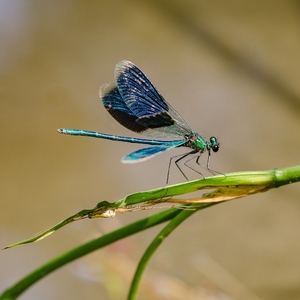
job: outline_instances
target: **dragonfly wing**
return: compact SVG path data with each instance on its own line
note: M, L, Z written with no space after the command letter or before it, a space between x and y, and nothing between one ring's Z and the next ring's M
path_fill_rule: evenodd
M122 125L132 131L136 132L141 133L147 129L147 128L135 121L139 118L127 107L127 106L119 92L119 91L116 85L111 83L107 83L102 85L99 92L99 96L104 106L114 119Z
M121 95L116 85L112 83L107 83L102 85L99 92L99 96L104 106L114 119L118 121L122 125L132 131L142 134L150 136L162 137L164 134L159 134L154 130L146 126L152 126L144 122L144 124L139 122L140 118L134 114L134 112L130 110ZM160 115L152 119L152 123L160 124L160 126L170 124L170 120L167 124L163 115ZM175 137L182 137L181 133L180 135L176 134ZM173 135L167 135L169 137Z
M121 96L127 106L137 118L136 122L148 129L141 133L149 136L164 137L180 137L190 135L192 131L189 125L163 97L156 89L149 80L137 66L128 61L120 61L115 68L115 77L117 86Z
M174 142L165 145L150 147L140 149L131 153L124 157L120 160L124 163L136 163L144 161L149 159L159 154L181 145L186 142L184 141L186 140L183 140Z

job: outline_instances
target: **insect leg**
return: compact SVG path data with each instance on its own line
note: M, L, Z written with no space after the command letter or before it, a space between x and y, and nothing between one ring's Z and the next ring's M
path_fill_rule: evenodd
M206 169L212 174L214 175L218 174L225 175L224 173L214 170L213 170L209 167L211 154L209 150L208 152L208 157L206 165ZM201 154L197 157L196 162L196 163L202 167L203 167L199 161L200 157Z
M170 172L171 161L172 163L173 159L177 158L179 158L175 160L175 164L181 173L185 178L188 182L188 178L187 177L182 170L178 164L178 162L179 162L186 157L190 155L195 153L195 150L191 151L187 153L178 155L171 157L169 163L168 167L167 180L166 184L168 184Z

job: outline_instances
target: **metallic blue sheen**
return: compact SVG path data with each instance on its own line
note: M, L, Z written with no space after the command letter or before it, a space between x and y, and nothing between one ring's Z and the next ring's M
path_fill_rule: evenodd
M190 152L185 154L175 161L176 165L179 160L191 154L198 154L198 158L206 149L210 157L210 150L217 152L219 149L219 143L215 137L211 137L209 141L207 141L197 133L192 131L189 125L169 103L162 96L138 67L129 61L121 61L116 65L115 72L115 78L116 84L110 83L106 83L100 88L99 95L105 108L119 123L130 130L155 139L143 139L119 136L90 131L65 128L57 130L62 134L86 136L124 142L153 145L151 147L143 148L131 153L123 158L122 162L127 163L131 163L143 161L176 147L184 146L190 148ZM174 140L158 140L155 138L177 138ZM185 177L184 173L180 170Z

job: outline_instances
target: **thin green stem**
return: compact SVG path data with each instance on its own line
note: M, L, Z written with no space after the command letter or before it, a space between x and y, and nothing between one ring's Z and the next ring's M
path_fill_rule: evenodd
M199 207L196 205L190 205L191 210L183 210L167 224L155 238L151 243L140 260L133 279L132 282L127 299L132 300L136 299L138 288L144 271L150 259L156 250L167 236L172 232L185 220L189 217L196 212ZM209 206L216 204L217 203L208 203L200 207L203 209Z
M39 239L34 238L10 245L14 246L38 240L47 236L54 231L74 221L88 217L95 211L98 212L99 208L106 208L112 210L149 201L166 198L201 190L206 188L213 191L200 197L202 198L190 199L191 203L196 203L197 210L204 208L217 203L243 197L257 193L266 191L273 188L300 181L300 165L286 168L276 169L267 171L247 172L234 173L207 178L204 180L189 182L149 191L132 194L114 203L102 202L95 209L82 211L53 227L52 231L47 230ZM173 219L160 233L151 244L142 258L136 272L129 294L128 299L134 299L136 295L143 271L154 252L166 237L184 220L196 211L171 209L166 211L158 213L98 238L72 250L49 262L29 274L4 292L0 297L0 299L15 299L29 287L48 274L62 266L80 257L123 238L166 221ZM171 199L187 206L188 203L183 200L179 202L180 199ZM167 198L165 202L169 202Z
M68 263L93 251L106 246L116 241L121 239L169 220L173 218L182 211L174 209L169 209L169 210L158 213L146 218L121 228L89 242L66 253L54 259L43 265L29 274L14 285L5 291L0 296L1 300L15 299L32 285L50 273Z

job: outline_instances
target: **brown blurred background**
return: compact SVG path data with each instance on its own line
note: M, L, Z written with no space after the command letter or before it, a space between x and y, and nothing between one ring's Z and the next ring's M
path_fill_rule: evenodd
M164 186L169 157L181 152L174 150L160 155L150 161L134 165L121 164L120 159L140 146L110 141L60 135L55 131L61 127L70 127L128 136L137 136L120 125L106 112L98 98L99 86L113 80L114 64L123 59L131 60L143 70L168 101L184 116L193 129L206 137L217 136L221 143L221 150L212 156L211 168L224 172L271 169L299 164L300 86L300 5L297 1L149 1L17 1L1 0L0 5L0 42L1 183L0 237L1 247L34 235L82 209L91 207L103 200L114 202L130 193ZM150 262L139 293L141 299L300 299L299 185L295 184L266 193L216 206L197 213L166 239ZM125 299L134 269L144 250L161 228L161 226L129 238L68 265L47 277L25 293L21 299ZM41 242L4 251L0 254L0 287L2 291L48 260L88 240L155 212L141 212L118 216L114 219L99 219L74 223ZM174 166L171 172L171 183L184 181ZM195 180L198 174L189 174Z

